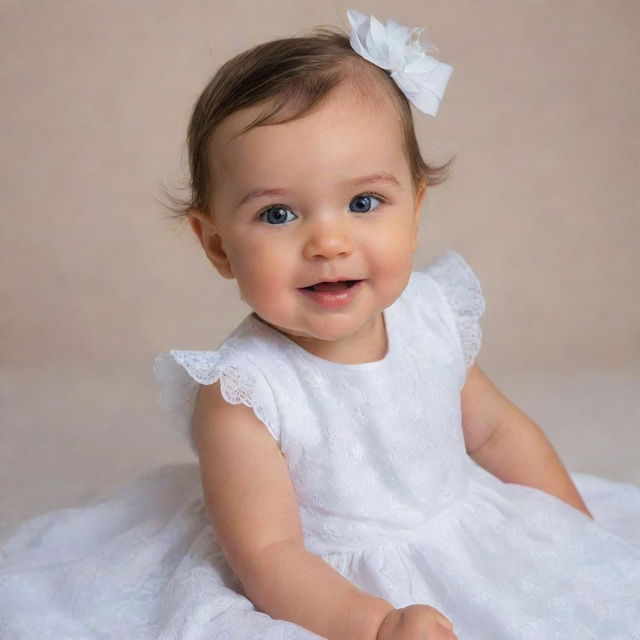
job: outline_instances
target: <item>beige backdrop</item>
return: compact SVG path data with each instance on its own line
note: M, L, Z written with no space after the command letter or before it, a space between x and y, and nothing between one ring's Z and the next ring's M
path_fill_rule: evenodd
M317 24L347 24L347 7L426 30L425 37L440 48L436 55L455 69L437 119L415 114L424 157L436 163L458 154L451 181L430 190L424 209L418 267L448 247L461 251L482 280L487 304L479 363L500 387L545 429L570 469L640 482L638 384L640 380L639 165L639 12L637 0L490 0L300 1L146 0L3 2L1 9L0 115L2 119L1 358L0 524L8 525L46 509L75 505L114 483L163 462L192 459L186 444L170 431L158 405L152 366L154 354L170 349L214 348L247 312L231 283L216 276L188 228L168 223L161 210L162 184L177 185L184 179L186 125L193 102L216 68L231 55L264 40L302 33Z

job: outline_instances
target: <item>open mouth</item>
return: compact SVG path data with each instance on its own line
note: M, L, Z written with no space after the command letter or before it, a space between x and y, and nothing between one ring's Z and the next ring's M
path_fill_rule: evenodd
M311 291L336 291L344 289L348 289L354 286L360 280L346 280L348 281L328 282L322 282L302 288Z

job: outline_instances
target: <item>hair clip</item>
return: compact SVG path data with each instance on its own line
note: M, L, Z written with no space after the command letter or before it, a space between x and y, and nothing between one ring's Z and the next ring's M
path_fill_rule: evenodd
M367 16L351 9L346 12L352 28L350 44L357 53L370 62L386 70L391 71L391 76L408 100L422 112L435 117L449 79L453 71L453 67L425 54L426 50L433 48L437 50L435 46L420 39L424 28L408 28L389 19L385 26L373 16Z

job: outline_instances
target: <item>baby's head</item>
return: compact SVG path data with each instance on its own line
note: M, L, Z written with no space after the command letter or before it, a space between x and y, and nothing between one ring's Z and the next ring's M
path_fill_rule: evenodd
M211 261L222 276L236 279L242 296L260 318L294 339L338 340L380 320L380 312L400 295L410 276L412 255L416 247L419 214L426 187L443 181L450 162L434 168L423 161L416 139L410 105L387 71L365 60L352 49L348 36L335 29L317 28L311 36L282 39L261 44L232 58L219 69L196 102L189 127L188 141L191 176L191 199L180 202L179 215L187 217ZM311 292L310 285L342 279L338 293Z

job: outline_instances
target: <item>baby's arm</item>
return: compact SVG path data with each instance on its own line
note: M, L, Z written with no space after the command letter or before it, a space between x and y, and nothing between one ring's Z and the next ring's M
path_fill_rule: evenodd
M473 364L470 368L461 394L463 427L466 449L470 457L481 466L505 482L525 485L540 489L556 497L593 518L566 469L541 428L502 394L477 365Z
M275 441L249 407L229 404L224 400L217 384L200 387L194 413L194 435L198 449L205 502L217 539L230 566L241 583L245 594L259 610L274 618L293 622L331 640L375 640L378 629L386 614L394 608L389 602L360 590L323 560L305 549L297 503L286 463Z

